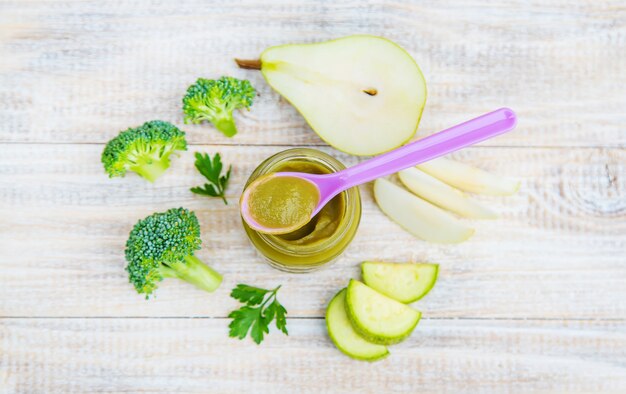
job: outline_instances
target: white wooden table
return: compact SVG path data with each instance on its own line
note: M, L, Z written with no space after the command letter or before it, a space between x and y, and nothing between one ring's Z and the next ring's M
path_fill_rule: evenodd
M475 1L219 1L52 1L0 0L0 393L133 392L305 392L437 392L626 391L626 8L623 1L503 1L488 6ZM511 198L483 198L503 215L501 220L472 223L478 231L470 241L456 246L428 244L413 238L387 219L374 204L370 187L362 187L364 213L358 236L333 267L309 275L289 275L269 268L248 244L234 204L249 173L264 157L292 146L317 146L351 165L359 160L326 147L291 106L270 90L258 73L236 69L232 57L254 58L267 46L292 42L313 42L356 33L378 34L396 41L416 58L428 81L429 97L420 128L421 136L504 105L514 108L521 119L517 131L454 155L459 160L523 180L521 192ZM440 279L431 294L417 305L425 316L412 338L393 348L391 357L375 364L352 361L336 350L326 335L323 313L329 298L357 272L362 260L429 261L441 264ZM185 126L191 147L154 186L132 174L123 179L107 179L99 162L103 144L120 130L156 118L183 125L179 102L187 86L199 76L216 77L223 75L249 78L261 94L249 113L236 115L240 133L233 139L226 139L209 126ZM162 283L157 298L146 302L128 283L122 249L135 220L154 212L181 205L196 211L202 225L204 246L199 256L225 275L222 287L210 296L174 279ZM238 282L266 287L284 284L279 296L289 311L289 338L274 332L261 346L228 338L226 316L238 304L227 295ZM192 166L192 151L219 152L235 168L228 195L231 205L191 194L187 189L203 181Z

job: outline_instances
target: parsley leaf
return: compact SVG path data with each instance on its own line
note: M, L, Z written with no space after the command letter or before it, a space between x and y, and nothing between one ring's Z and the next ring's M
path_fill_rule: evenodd
M229 336L241 339L245 338L249 331L255 343L259 344L264 340L264 335L269 333L269 327L274 318L277 329L281 330L286 335L288 335L286 318L287 310L281 305L277 299L277 293L281 286L279 286L272 290L268 290L250 286L243 284L239 284L231 291L231 297L247 304L239 309L231 312L228 317L233 319L229 326Z
M260 309L244 306L238 310L231 312L228 317L233 318L233 322L229 325L231 337L237 337L242 340L246 335L251 326L255 324L259 320L260 316Z
M242 302L252 306L260 304L269 290L259 288L250 286L243 284L239 284L233 289L230 296Z
M276 321L276 325L277 329L281 330L284 334L288 335L287 326L286 328L287 322L286 318L287 312L287 310L280 304L275 301L272 305L276 306L275 307Z
M200 173L210 182L205 184L201 187L195 187L190 189L193 193L213 197L221 197L225 204L227 205L228 203L224 195L225 190L231 174L232 166L229 166L228 170L225 175L221 175L223 166L221 160L220 154L216 153L212 159L208 154L201 155L203 154L196 152L195 155L195 166Z

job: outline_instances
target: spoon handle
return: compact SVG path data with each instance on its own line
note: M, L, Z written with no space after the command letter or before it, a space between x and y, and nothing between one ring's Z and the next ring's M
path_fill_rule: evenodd
M480 142L511 130L515 127L517 121L515 113L509 108L501 108L406 145L402 147L365 161L357 165L337 173L344 190L357 185L394 173L460 149Z

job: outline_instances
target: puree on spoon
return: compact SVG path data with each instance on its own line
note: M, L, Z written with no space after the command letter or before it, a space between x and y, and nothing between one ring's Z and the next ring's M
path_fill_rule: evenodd
M320 195L316 185L304 179L293 176L285 176L274 174L268 174L254 181L247 199L247 209L253 220L263 227L267 229L266 233L288 233L298 229L308 223L320 199Z

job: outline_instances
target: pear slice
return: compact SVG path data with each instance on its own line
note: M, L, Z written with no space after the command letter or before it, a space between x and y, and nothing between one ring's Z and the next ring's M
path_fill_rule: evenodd
M418 196L440 207L464 217L476 219L494 219L499 216L493 211L476 202L460 191L452 187L432 176L427 174L416 168L412 167L399 172L398 175L403 184L412 192Z
M346 296L346 308L348 316L355 330L368 341L383 345L390 345L400 342L411 334L421 318L421 312L376 291L359 281L351 279L348 286Z
M439 266L437 264L421 263L397 263L375 262L365 262L361 265L362 275L363 279L366 285L383 294L396 300L406 304L414 302L425 296L433 287L437 279Z
M445 158L438 158L416 166L417 168L427 173L452 186L467 192L492 195L510 195L515 193L519 190L520 182L513 179L496 175L475 167Z
M262 52L260 61L236 60L241 68L259 68L269 85L291 103L302 115L317 134L326 142L337 149L355 155L375 155L401 146L413 137L418 126L426 99L426 83L418 65L406 51L393 42L377 36L357 35L314 44L294 44L271 47Z
M386 179L380 178L375 181L374 192L375 199L381 210L395 222L413 235L426 241L442 243L461 243L473 235L474 230L466 226L450 214L416 196Z
M332 299L328 306L326 313L326 322L329 335L333 342L340 351L352 358L360 360L373 361L381 359L387 356L389 352L386 346L369 342L359 335L354 329L347 315L345 301L346 289L344 288Z

